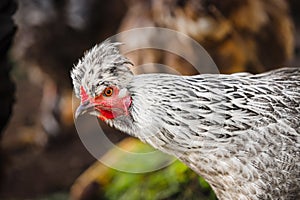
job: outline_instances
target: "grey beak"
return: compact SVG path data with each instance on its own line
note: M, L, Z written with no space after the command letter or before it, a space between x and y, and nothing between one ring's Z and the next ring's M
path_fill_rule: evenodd
M81 115L85 114L86 112L90 112L92 108L93 111L94 109L94 105L93 105L89 103L91 102L87 101L83 103L77 108L75 115L75 118L77 118Z

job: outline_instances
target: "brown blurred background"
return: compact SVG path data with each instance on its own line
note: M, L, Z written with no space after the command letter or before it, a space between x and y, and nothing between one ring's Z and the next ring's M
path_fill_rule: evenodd
M17 2L18 6L11 0L1 0L0 7L0 99L1 162L0 199L32 199L62 192L60 199L66 199L70 189L76 180L96 159L89 154L80 141L74 127L72 108L72 88L69 71L86 50L116 33L133 28L150 26L170 28L188 35L201 44L209 53L222 73L232 73L242 71L257 73L285 66L300 66L300 3L296 0L165 0L158 1L150 0L74 0L24 0ZM128 56L137 65L150 62L162 63L173 67L182 74L196 74L195 70L181 58L170 53L149 49L136 51ZM115 131L102 124L112 141L119 142L126 136ZM142 40L155 41L155 35L134 37L135 42Z

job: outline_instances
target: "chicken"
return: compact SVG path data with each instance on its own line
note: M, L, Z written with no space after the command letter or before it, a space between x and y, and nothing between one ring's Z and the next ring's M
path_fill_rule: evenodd
M176 156L180 160L209 182L219 199L300 199L300 80L300 68L284 68L257 75L253 75L249 73L239 73L230 75L204 74L193 76L181 76L165 74L151 74L133 75L130 69L132 62L119 53L118 44L106 41L90 50L71 71L71 75L76 96L81 99L81 103L76 112L77 117L84 113L88 113L96 116L111 126L139 139L168 154Z

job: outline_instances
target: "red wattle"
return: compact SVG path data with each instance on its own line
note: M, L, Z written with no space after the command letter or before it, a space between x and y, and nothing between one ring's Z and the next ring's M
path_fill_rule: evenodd
M101 120L114 119L116 116L109 110L100 110L101 115L99 116Z

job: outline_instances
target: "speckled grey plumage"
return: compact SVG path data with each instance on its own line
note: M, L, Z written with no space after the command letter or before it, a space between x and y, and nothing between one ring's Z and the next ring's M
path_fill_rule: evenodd
M113 84L121 89L125 89L131 94L132 102L129 116L122 116L106 122L120 130L139 138L143 141L162 151L177 157L209 182L219 199L300 199L300 68L285 68L257 75L242 73L229 75L205 74L194 76L179 76L163 74L148 74L133 76L127 65L129 61L120 55L116 45L106 41L101 47L92 49L79 63L72 72L75 93L79 96L79 86L83 86L91 97L98 94L108 85Z
M80 86L84 87L89 95L94 97L95 95L100 93L104 88L110 84L117 85L120 87L126 86L128 82L133 76L132 72L128 70L128 66L133 64L126 58L120 54L118 47L122 43L111 43L108 39L102 43L93 47L91 50L86 52L83 59L81 59L71 72L75 94L80 99Z

